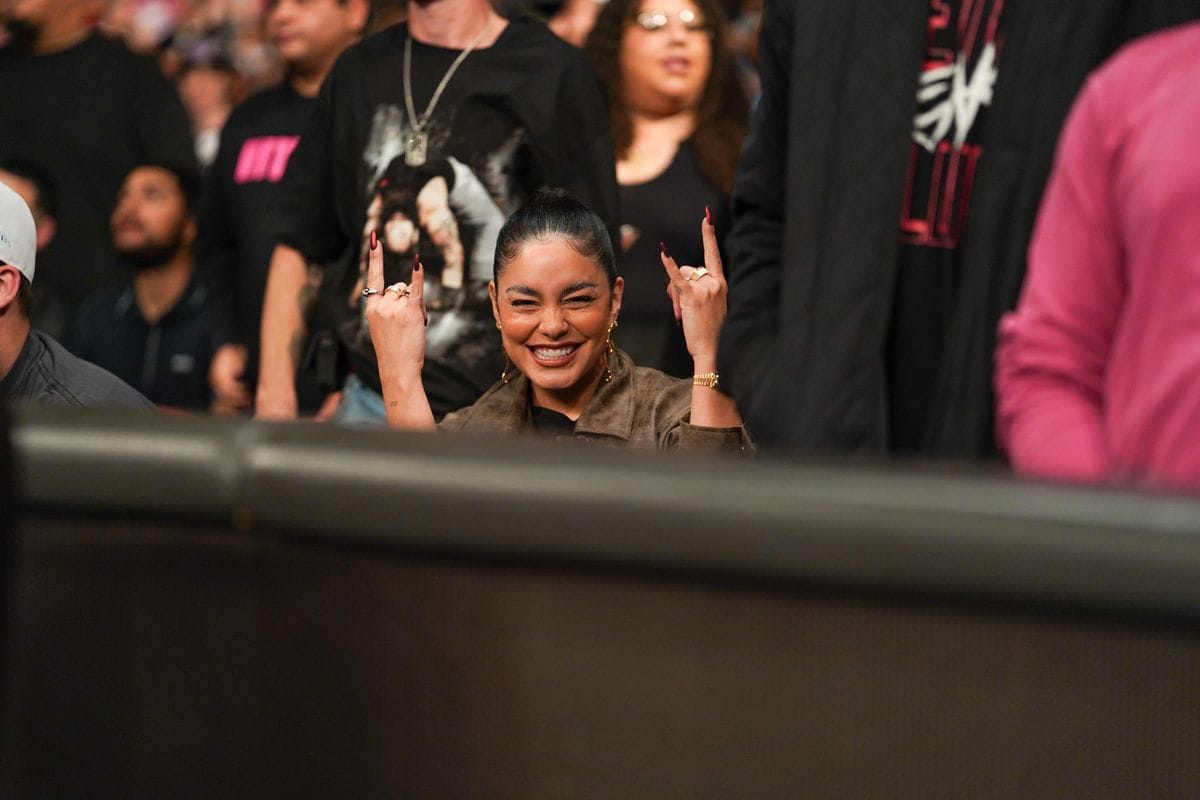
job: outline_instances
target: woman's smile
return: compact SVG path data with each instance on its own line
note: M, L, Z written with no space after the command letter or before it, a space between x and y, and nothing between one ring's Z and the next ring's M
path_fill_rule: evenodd
M552 367L565 365L572 359L579 348L580 344L570 344L566 345L542 346L529 346L534 358L542 366Z

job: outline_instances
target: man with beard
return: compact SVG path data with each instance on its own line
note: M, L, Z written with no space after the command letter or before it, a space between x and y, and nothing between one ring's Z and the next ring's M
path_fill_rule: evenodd
M0 13L10 38L0 52L0 158L16 157L44 165L57 186L59 229L70 234L56 237L39 256L39 287L34 304L33 324L66 342L79 302L93 290L119 282L122 276L109 254L107 224L115 194L126 174L137 164L163 161L191 166L195 161L189 122L175 91L151 59L131 53L125 45L96 34L95 24L105 4L99 0L0 0Z
M24 402L63 406L151 408L147 400L111 374L74 356L48 335L31 328L29 316L36 262L37 231L33 216L25 202L14 190L0 182L0 400L6 402Z
M208 405L207 374L212 351L212 338L204 325L207 288L193 279L192 249L196 228L192 208L198 184L194 175L169 164L147 164L132 169L119 192L111 221L113 248L118 258L134 272L128 283L99 291L85 302L76 326L75 353L111 371L134 386L159 406L182 409L205 409Z
M287 66L287 77L279 86L264 90L235 108L224 126L216 159L210 168L198 214L199 235L196 247L196 267L213 292L210 307L215 329L226 332L214 355L209 378L215 397L214 410L235 411L250 407L258 364L259 327L268 268L275 240L264 221L276 199L285 168L317 103L316 94L338 55L358 38L369 17L368 0L269 0L264 19L266 31ZM325 394L303 373L297 385L302 413L315 412Z

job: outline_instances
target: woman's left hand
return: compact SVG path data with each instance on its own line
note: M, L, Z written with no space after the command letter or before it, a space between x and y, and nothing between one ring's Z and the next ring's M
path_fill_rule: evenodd
M718 339L725 318L727 305L727 286L714 228L707 216L700 222L705 260L704 267L678 266L666 248L662 246L661 259L669 279L668 292L673 302L676 319L681 321L688 350L694 361L707 365L715 363Z

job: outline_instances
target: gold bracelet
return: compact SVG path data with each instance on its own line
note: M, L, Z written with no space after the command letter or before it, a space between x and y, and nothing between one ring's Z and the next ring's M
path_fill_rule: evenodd
M694 386L702 386L712 388L718 387L719 373L702 373L693 375L692 381Z

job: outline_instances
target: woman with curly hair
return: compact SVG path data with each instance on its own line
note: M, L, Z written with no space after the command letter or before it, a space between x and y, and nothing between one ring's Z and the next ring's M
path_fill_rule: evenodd
M727 40L727 22L722 8L713 0L610 0L600 13L584 47L603 84L607 96L616 151L622 218L620 257L626 288L619 343L638 362L681 377L690 374L691 365L683 338L661 280L660 247L673 252L680 263L704 263L694 235L694 208L708 205L720 231L728 217L726 208L736 162L746 130L748 105Z

